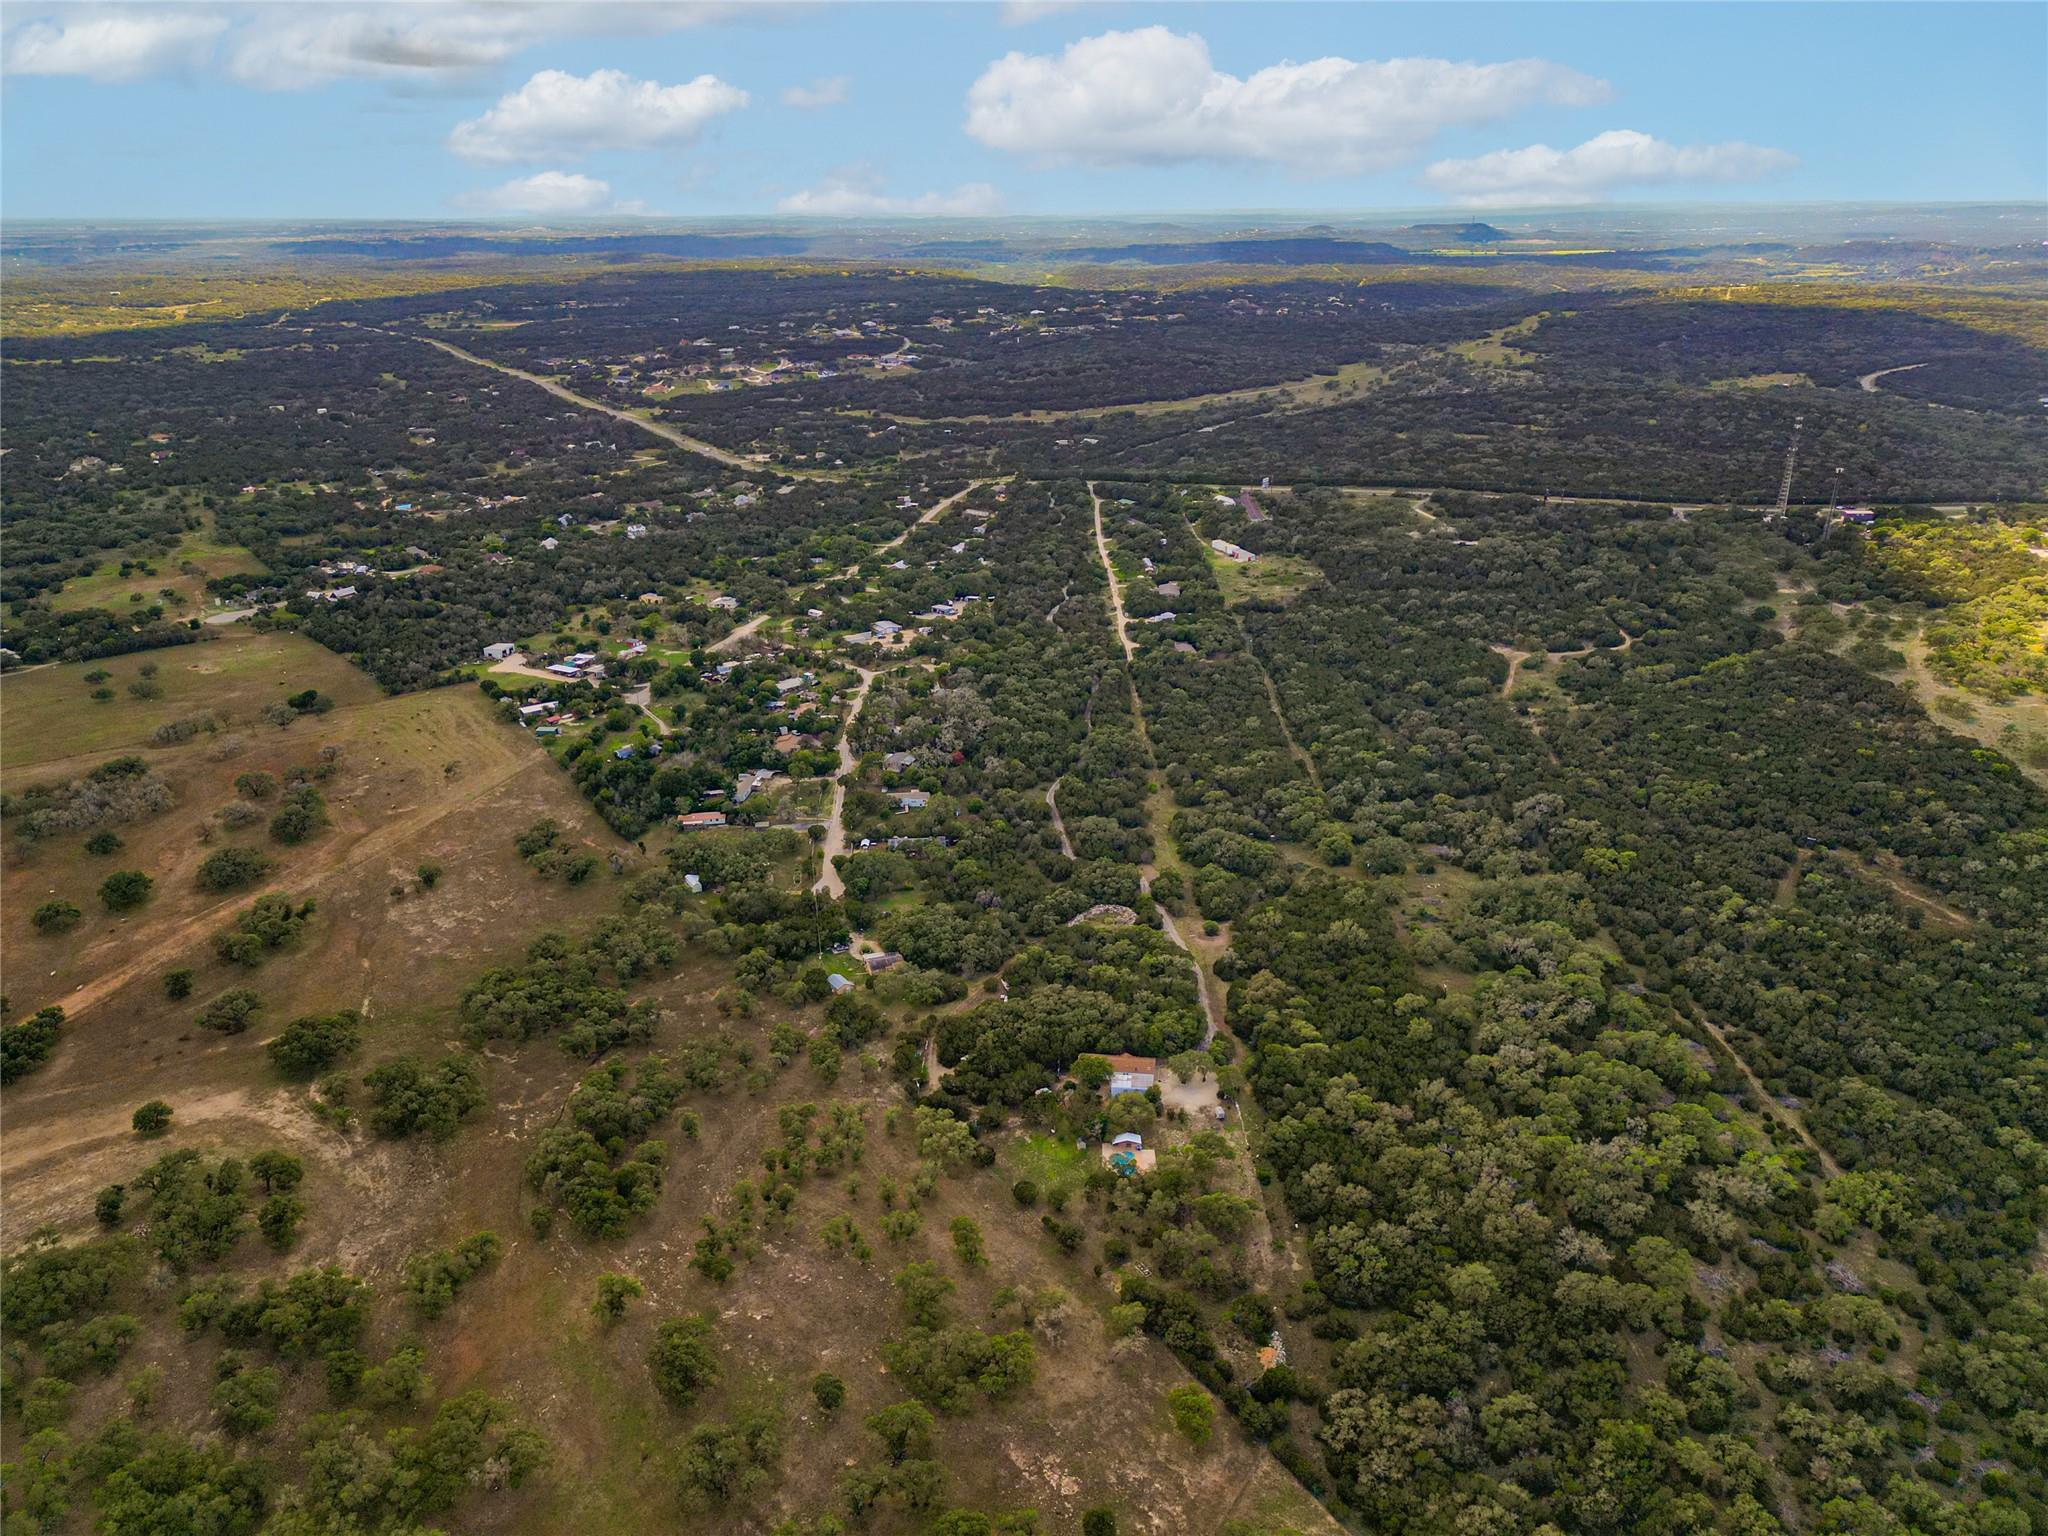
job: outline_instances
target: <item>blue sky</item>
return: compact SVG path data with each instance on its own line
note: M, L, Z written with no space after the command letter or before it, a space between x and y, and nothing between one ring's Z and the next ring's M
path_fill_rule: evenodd
M529 3L190 4L5 5L0 204L7 217L291 218L614 217L621 215L1135 214L1222 209L1492 208L1664 202L2039 200L2048 192L2048 8L2037 4L745 4L533 0Z

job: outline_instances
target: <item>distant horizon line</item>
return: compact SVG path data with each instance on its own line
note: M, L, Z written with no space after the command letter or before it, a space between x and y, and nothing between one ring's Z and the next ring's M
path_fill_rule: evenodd
M8 226L120 225L166 227L225 224L253 228L316 225L357 225L515 229L556 227L590 229L768 222L800 226L993 226L1050 222L1142 223L1171 219L1276 219L1317 221L1417 218L1436 223L1484 223L1507 219L1694 213L1737 215L1751 212L2001 210L2048 216L2048 196L1943 200L1882 199L1717 201L1692 203L1661 201L1488 208L1467 208L1439 205L1396 205L1365 207L1198 207L1116 212L1054 211L973 214L903 213L864 215L818 215L776 211L711 213L614 213L512 217L451 213L445 216L348 214L155 216L118 214L9 215L0 207L0 238Z

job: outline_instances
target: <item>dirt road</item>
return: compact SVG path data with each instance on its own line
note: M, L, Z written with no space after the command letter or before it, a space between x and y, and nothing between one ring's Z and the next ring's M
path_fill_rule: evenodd
M1692 1009L1691 1016L1726 1054L1738 1069L1755 1098L1757 1112L1760 1116L1779 1120L1788 1126L1814 1155L1826 1177L1840 1178L1841 1168L1809 1130L1801 1113L1781 1105L1768 1091L1758 1075L1717 1024L1697 1009Z
M75 1020L140 976L166 969L179 955L217 930L227 915L248 905L255 896L276 893L301 898L316 891L330 879L376 858L513 779L550 761L543 753L519 756L476 779L464 781L466 793L407 816L399 817L372 831L308 878L272 881L256 888L241 890L182 921L121 963L55 1001Z
M564 680L555 675L530 663L523 653L516 653L512 656L498 661L488 670L492 673L527 677L549 682L559 682Z
M1055 832L1063 855L1070 860L1074 858L1073 849L1057 804L1058 781L1056 779L1046 790L1046 798Z
M1086 485L1092 504L1094 539L1108 585L1111 610L1116 635L1128 664L1135 661L1135 647L1130 635L1124 609L1120 583L1114 568L1106 538L1102 517L1102 503L1094 482L1090 481ZM1133 681L1133 705L1137 703Z
M857 763L857 756L852 745L853 730L877 673L870 669L855 667L861 681L853 697L838 746L840 772L834 782L825 835L822 845L822 870L812 889L836 900L844 894L843 882L834 864L834 858L845 851L844 807L847 783Z
M578 394L551 379L473 354L442 340L386 330L384 334L424 343L461 360L535 385L565 402L612 417L689 452L740 469L797 478L832 479L845 478L844 472L784 466L743 456L688 435L660 421L638 416L631 412Z
M860 564L867 560L901 547L915 529L936 521L983 485L1003 483L1002 479L991 481L974 481L952 496L942 499L924 512L910 525L858 561L848 566L841 574L841 579L848 579L857 574Z
M1885 377L1928 366L1923 362L1882 369L1859 377L1858 382L1860 390L1869 393L1878 393L1878 382Z
M1123 606L1120 586L1110 554L1102 519L1102 501L1092 480L1087 487L1091 498L1095 540L1109 588L1112 619L1128 664L1135 660L1135 652ZM1207 1044L1223 1026L1223 1010L1200 957L1183 937L1170 914L1160 907L1161 927L1167 938L1189 956L1206 1020L1203 1044ZM1135 725L1150 757L1152 749L1134 671L1130 675L1131 701ZM1156 863L1148 862L1140 866L1141 889L1149 893L1157 870Z
M652 722L663 737L671 734L671 727L652 708L651 684L643 684L624 695L627 701Z
M760 629L771 615L763 613L745 622L707 647L708 652L715 654L731 650Z

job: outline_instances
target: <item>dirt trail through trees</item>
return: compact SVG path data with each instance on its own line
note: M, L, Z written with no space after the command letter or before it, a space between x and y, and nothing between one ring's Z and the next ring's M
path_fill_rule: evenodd
M973 481L960 491L936 503L917 518L912 524L865 556L863 561L901 547L916 528L933 523L983 485L1004 483L998 481ZM848 579L857 574L861 562L857 561L842 570L841 579Z
M1058 781L1056 779L1046 790L1046 798L1055 832L1063 855L1070 860L1074 858L1073 849L1057 804Z
M1153 749L1134 672L1135 649L1124 610L1120 585L1110 553L1103 522L1101 498L1093 481L1086 485L1091 498L1094 538L1108 585L1112 620L1124 652L1135 728L1145 747L1147 760L1153 759ZM1190 956L1206 1020L1204 1042L1205 1046L1223 1026L1223 1009L1213 993L1211 983L1200 957L1182 936L1169 913L1159 908L1164 935ZM1140 865L1140 888L1149 893L1157 873L1156 860L1149 860Z
M1860 390L1869 393L1878 393L1878 382L1888 376L1925 367L1927 363L1923 362L1882 369L1859 377L1858 382Z
M1719 1026L1696 1008L1690 1015L1727 1055L1740 1072L1755 1098L1758 1115L1778 1120L1787 1125L1815 1157L1828 1178L1840 1178L1842 1169L1808 1129L1802 1112L1779 1103L1766 1089L1761 1079Z
M857 760L852 744L852 734L877 672L856 666L860 681L843 727L838 748L840 772L834 781L824 840L821 845L822 859L821 872L812 889L836 900L844 894L843 882L834 864L834 859L845 850L844 809L847 779L853 774Z

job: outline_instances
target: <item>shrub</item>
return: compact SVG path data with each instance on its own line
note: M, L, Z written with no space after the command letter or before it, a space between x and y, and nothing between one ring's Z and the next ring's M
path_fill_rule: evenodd
M0 1025L0 1083L11 1082L41 1066L56 1047L65 1015L60 1007L51 1006L41 1009L28 1019L16 1023Z
M266 875L274 866L274 861L262 853L250 849L228 848L211 853L199 866L195 878L202 889L220 892L245 887Z
M811 1385L812 1394L820 1409L828 1414L835 1412L844 1402L846 1391L843 1381L835 1375L821 1372L815 1376Z
M310 900L296 906L287 898L274 894L260 897L237 917L231 926L216 935L214 941L216 952L223 961L252 968L262 963L272 951L282 947L299 934L315 910L315 903Z
M222 1034L239 1034L250 1027L261 1007L261 998L252 989L238 988L222 993L201 1011L195 1021L200 1027Z
M174 1001L182 1001L190 996L194 988L194 973L192 969L180 967L167 972L163 979L163 988L167 998Z
M448 1309L462 1285L502 1256L503 1244L495 1233L485 1231L469 1237L452 1249L435 1251L412 1256L404 1267L403 1289L416 1308L427 1318L438 1318Z
M279 782L268 772L253 770L239 774L234 781L234 786L238 794L252 800L265 800L276 794Z
M85 841L84 848L88 854L98 857L109 856L118 851L124 846L124 841L115 833L110 830L103 830L93 834Z
M109 912L129 911L142 905L153 891L154 881L150 876L140 871L124 870L109 875L99 887L99 898Z
M326 826L328 821L324 799L311 785L302 785L288 793L283 804L269 824L269 834L276 841L289 845L300 843Z
M646 1357L657 1391L674 1409L685 1410L717 1379L718 1369L711 1345L712 1317L703 1313L663 1321Z
M452 1133L460 1121L483 1104L485 1097L480 1072L473 1060L453 1054L430 1066L411 1058L399 1058L368 1073L363 1080L371 1092L370 1126L381 1136L394 1137L424 1131L439 1139Z
M715 1507L730 1504L756 1493L767 1481L781 1453L780 1431L772 1416L757 1412L730 1424L706 1423L694 1430L684 1448L680 1476L685 1495Z
M291 1021L267 1044L266 1049L274 1065L288 1075L307 1078L315 1077L357 1048L360 1042L360 1017L353 1010L324 1015L305 1015Z
M593 1316L608 1326L620 1320L623 1316L628 1302L643 1295L645 1289L637 1278L623 1273L605 1272L597 1276L595 1298L591 1308Z
M173 1117L173 1111L165 1101L158 1099L149 1101L136 1109L131 1119L131 1126L135 1133L147 1137L159 1136L168 1129Z
M72 902L59 898L54 898L39 905L32 914L32 923L39 932L45 934L58 934L68 931L75 926L82 916L82 911Z
M1203 1388L1193 1383L1185 1383L1170 1390L1164 1398L1175 1429L1197 1447L1203 1445L1212 1434L1216 1403Z

